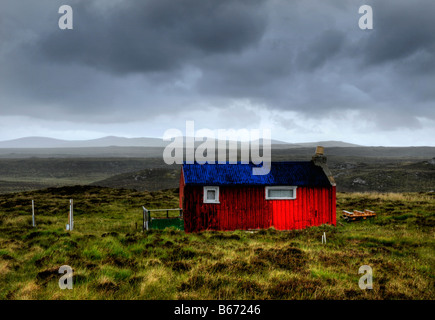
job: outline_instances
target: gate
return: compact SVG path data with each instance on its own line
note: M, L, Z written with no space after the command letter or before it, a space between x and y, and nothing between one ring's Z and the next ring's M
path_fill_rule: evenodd
M143 230L158 229L162 230L169 227L173 227L180 230L184 230L183 210L181 208L171 209L151 209L153 210L146 209L143 205ZM152 213L156 212L166 212L166 217L152 217ZM173 217L169 217L169 213L174 211L178 211L178 216Z

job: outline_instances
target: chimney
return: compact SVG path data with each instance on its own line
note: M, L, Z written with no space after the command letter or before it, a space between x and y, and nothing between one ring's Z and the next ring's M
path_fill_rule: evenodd
M317 165L326 164L327 160L326 156L324 154L324 147L322 146L317 146L316 148L316 152L314 156L312 157L312 161Z
M317 166L321 167L330 182L332 186L336 186L336 184L332 174L327 165L327 158L324 154L324 147L320 146L317 146L315 155L312 158L312 162Z

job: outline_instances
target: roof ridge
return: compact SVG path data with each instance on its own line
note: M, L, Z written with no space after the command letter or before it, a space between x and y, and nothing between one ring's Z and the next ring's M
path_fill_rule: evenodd
M198 185L281 185L304 186L332 186L323 168L314 164L313 161L288 161L272 162L269 173L264 175L252 175L252 167L256 165L251 162L243 165L240 161L236 164L227 163L223 164L200 164L196 162L192 164L183 163L183 174L185 184Z
M256 165L251 161L248 163L241 163L241 161L237 161L237 163L231 163L228 161L224 163L219 163L217 160L216 163L209 163L207 162L203 164L201 164L196 161L193 163L187 163L187 161L183 161L183 165L233 165L237 164L244 165ZM278 164L301 163L309 163L313 161L311 160L296 160L292 161L272 161L271 164Z

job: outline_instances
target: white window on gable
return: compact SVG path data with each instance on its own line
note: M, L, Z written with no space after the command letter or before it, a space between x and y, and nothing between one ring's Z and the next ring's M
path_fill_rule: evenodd
M219 187L215 186L205 186L204 189L204 203L219 203Z
M295 186L270 186L265 188L265 192L266 200L270 200L289 199L296 199L296 191L297 187Z

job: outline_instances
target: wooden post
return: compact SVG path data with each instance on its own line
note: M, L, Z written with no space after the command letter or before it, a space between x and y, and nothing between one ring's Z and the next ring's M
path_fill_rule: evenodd
M147 217L146 228L148 231L150 227L151 217L151 213L148 209L147 211Z
M74 220L73 217L73 201L74 200L70 199L70 207L69 214L68 218L69 228L66 228L70 230L68 231L72 231L73 229Z
M149 229L149 225L150 215L149 210L147 210L143 205L142 209L143 207L143 231L147 230Z
M73 228L72 227L72 213L71 202L71 198L70 200L70 204L69 213L70 211L69 218L69 222L70 230L71 232Z
M143 206L143 219L142 230L144 233L145 227L145 209Z
M66 230L69 231L70 229L70 216L71 212L69 210L68 217L68 222L66 226Z
M32 226L35 227L36 227L35 220L34 204L34 200L32 200Z
M71 200L71 226L72 226L71 230L75 229L74 228L74 202L72 198Z

